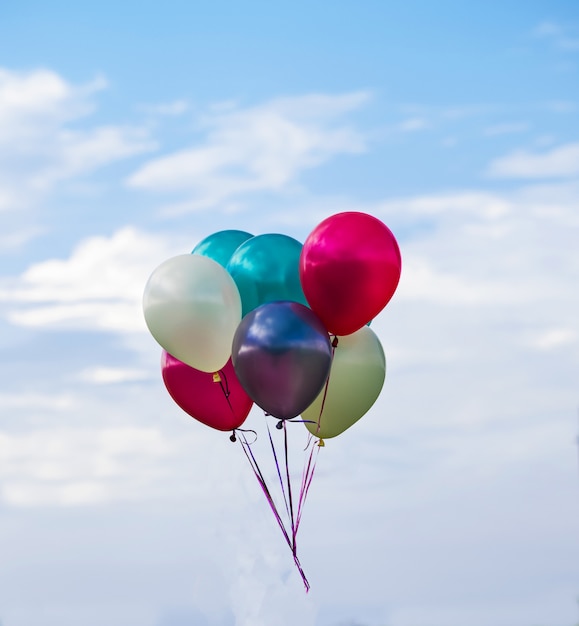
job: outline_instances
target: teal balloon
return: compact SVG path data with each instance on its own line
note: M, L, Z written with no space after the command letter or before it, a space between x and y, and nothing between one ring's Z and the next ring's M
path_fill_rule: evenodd
M299 260L303 244L290 237L282 234L263 234L251 238L240 245L232 256L226 268L234 280L240 292L242 304L242 317L262 304L275 301L293 301L308 306L301 285L299 273Z
M213 233L198 243L192 251L192 254L197 254L208 257L217 262L224 267L226 267L231 257L237 248L244 242L253 237L253 235L247 232L239 230L226 230Z

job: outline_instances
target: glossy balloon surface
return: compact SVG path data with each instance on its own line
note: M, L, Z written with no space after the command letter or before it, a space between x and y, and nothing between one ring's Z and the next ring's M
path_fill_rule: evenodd
M262 304L273 301L288 300L307 304L300 280L299 265L302 244L293 238L280 234L264 234L248 239L237 248L227 265L227 269L233 278L239 290L242 302L242 317Z
M401 270L401 256L395 237L385 224L373 216L358 212L345 212L333 215L322 222L311 232L304 244L300 260L300 275L304 293L311 308L319 315L329 332L341 336L351 334L372 320L389 302L399 282Z
M248 394L264 411L281 419L296 417L315 399L327 379L331 362L331 346L327 332L317 316L307 307L299 303L285 301L267 303L255 309L243 318L235 334L232 349L232 359L237 376Z
M231 342L241 318L241 303L239 293L233 280L226 270L214 260L200 255L185 254L168 259L154 271L146 284L143 299L143 309L146 323L155 340L168 352L191 367L207 372L217 371L226 364L231 355Z
M231 257L237 248L243 243L252 237L253 235L245 231L237 230L224 230L212 234L205 238L194 247L191 254L197 254L208 257L214 260L224 267L226 267Z
M384 383L386 371L386 363L383 349L378 338L370 328L365 326L352 334L338 338L338 344L335 350L327 387L327 394L325 388L310 406L302 414L308 430L313 434L321 438L330 438L339 435L360 419L372 406L380 394Z
M162 377L167 390L175 402L189 415L204 424L218 430L227 431L239 428L248 416L253 403L237 379L231 360L216 375L195 369L180 361L163 350L161 361Z

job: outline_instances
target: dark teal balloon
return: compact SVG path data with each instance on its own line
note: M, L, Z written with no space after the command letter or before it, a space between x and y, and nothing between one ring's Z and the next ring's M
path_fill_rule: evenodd
M303 244L290 237L282 234L265 234L253 237L240 245L232 256L226 268L233 278L240 292L242 304L242 317L262 304L275 301L294 301L308 306L301 285L299 273L299 260Z
M231 257L237 248L244 242L253 237L253 235L247 232L239 230L226 230L213 233L198 243L192 251L192 254L197 254L208 257L217 262L225 268Z

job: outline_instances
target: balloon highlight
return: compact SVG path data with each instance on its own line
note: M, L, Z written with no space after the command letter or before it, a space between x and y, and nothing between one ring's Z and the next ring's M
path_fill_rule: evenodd
M331 346L327 331L317 316L308 308L297 302L282 301L263 304L244 317L235 334L232 347L232 359L236 374L250 397L268 414L281 419L288 419L298 416L315 398L327 380L331 363Z
M340 436L370 411L382 391L386 374L386 361L380 340L369 325L392 299L401 276L401 256L397 241L389 228L373 215L353 211L334 214L317 225L303 243L281 233L255 235L243 230L224 230L213 233L195 245L191 254L180 254L166 260L153 271L143 290L143 313L149 331L161 348L161 374L166 390L176 404L198 422L217 431L229 432L229 439L240 446L280 528L307 591L310 587L297 554L297 535L304 506L314 474L319 450L326 445L323 440ZM289 430L298 431L309 439L297 445L305 452L298 493L294 483L297 472L290 470L292 453ZM263 472L254 443L261 437L271 448L275 472ZM265 431L246 426L254 405L264 412ZM277 476L277 495L267 476Z

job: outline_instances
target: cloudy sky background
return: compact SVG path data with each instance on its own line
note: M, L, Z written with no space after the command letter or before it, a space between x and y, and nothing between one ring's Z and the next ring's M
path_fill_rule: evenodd
M84 7L25 0L0 8L0 618L2 626L571 626L579 622L579 473L577 448L579 387L579 12L575 2L364 2L306 3L229 2L99 3ZM372 325L385 349L389 370L382 395L368 415L322 450L300 531L300 556L313 590L306 595L278 530L238 446L185 415L170 399L159 376L160 349L145 329L140 300L147 277L165 258L190 251L207 234L228 228L289 235L302 241L323 218L345 209L369 212L387 223L400 241L404 270L397 295ZM307 439L298 426L291 433L299 450ZM255 410L249 422L261 425L263 417Z

